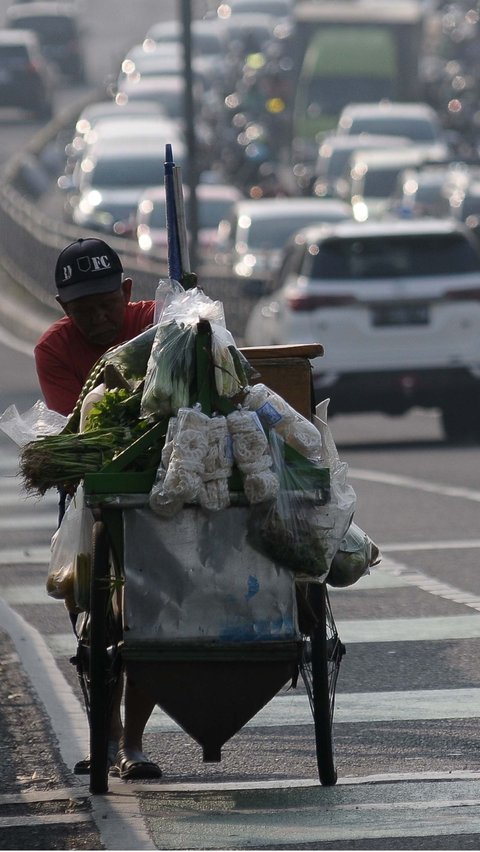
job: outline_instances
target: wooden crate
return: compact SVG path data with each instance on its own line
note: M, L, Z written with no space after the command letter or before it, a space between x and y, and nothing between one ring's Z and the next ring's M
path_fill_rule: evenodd
M324 351L322 344L301 344L297 345L249 347L241 348L242 352L254 369L259 373L259 378L252 383L261 382L277 393L297 411L310 420L314 409L314 402L312 388L310 360L323 355Z

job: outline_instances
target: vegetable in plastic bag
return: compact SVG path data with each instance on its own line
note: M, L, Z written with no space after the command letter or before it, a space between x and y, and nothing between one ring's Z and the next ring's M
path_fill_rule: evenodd
M179 409L193 404L197 401L191 398L196 378L195 353L197 326L200 321L209 322L212 334L212 357L217 393L221 396L233 396L248 383L245 360L241 358L232 336L225 326L224 310L221 302L212 300L198 288L192 288L173 297L164 309L157 327L146 371L141 407L142 417L157 417L175 415Z
M269 443L273 461L273 468L279 479L281 488L275 500L264 506L259 506L251 520L251 531L254 541L261 544L270 556L295 572L296 579L323 581L327 575L334 557L352 521L356 503L356 494L347 481L348 465L340 460L331 431L326 421L328 399L318 406L314 424L319 431L321 442L321 456L305 465L287 463L285 446L286 440L274 427L269 430ZM320 474L325 467L329 468L330 488L329 500L325 501ZM318 476L318 487L314 487L316 472ZM287 402L283 410L288 414ZM279 408L280 397L276 402Z
M144 379L153 344L155 337L157 326L153 325L146 329L137 336L113 349L109 350L103 357L104 364L113 364L118 367L125 378L138 383Z
M190 403L190 388L194 375L195 328L179 324L175 319L158 325L147 367L141 401L140 411L143 417L160 417L176 414L179 408L188 407Z
M333 559L327 578L327 583L334 587L346 587L354 584L363 576L370 573L370 567L378 564L381 559L379 548L365 532L356 524L352 522L340 544L339 549Z
M268 554L274 561L293 571L297 576L315 579L322 582L329 570L324 524L319 521L319 511L322 507L323 495L319 490L312 488L311 473L301 466L287 465L285 458L285 440L275 430L271 430L268 436L274 471L280 483L280 487L274 500L257 506L251 514L249 522L249 538L253 546Z

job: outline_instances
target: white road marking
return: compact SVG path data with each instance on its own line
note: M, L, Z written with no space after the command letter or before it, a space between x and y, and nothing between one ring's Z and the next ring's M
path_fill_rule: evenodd
M354 801L337 804L345 792L345 788L317 789L316 794L303 801L301 794L294 797L290 793L283 806L272 808L271 793L258 791L253 804L250 793L237 793L234 800L225 800L225 793L216 800L210 796L207 800L200 795L195 803L190 795L184 803L177 799L160 815L149 820L157 837L161 837L162 848L171 849L244 849L248 838L248 846L256 849L275 848L287 842L290 848L318 848L318 844L351 840L420 837L477 834L480 830L480 801L470 787L470 798L461 798L456 790L449 791L446 782L443 786L443 797L435 799L433 790L430 799L419 802L412 797L419 792L419 784L409 791L402 790L404 801L397 803L394 796L401 794L397 786L386 803L375 801L363 803ZM376 791L377 796L385 794L383 788ZM204 814L208 803L208 818Z
M49 544L44 546L25 546L17 548L6 548L0 549L0 565L27 565L39 563L40 564L48 564L50 559L51 551ZM20 595L22 589L26 588L23 584L18 587Z
M463 540L433 541L388 543L380 545L382 553L389 553L397 551L412 551L441 550L476 549L480 548L480 539L467 539Z
M424 618L411 618L364 620L346 620L337 622L338 632L344 644L369 643L416 642L441 640L464 639L475 639L480 638L480 615L458 615L456 616L443 616Z
M34 605L46 605L50 604L63 605L62 601L51 597L47 594L45 582L41 584L24 584L16 586L5 587L2 591L2 598L11 606ZM45 581L48 573L45 569Z
M456 497L476 502L480 502L480 491L468 488L436 483L410 477L371 470L367 470L349 467L349 477L362 480L421 491L451 497Z
M480 688L441 690L408 690L383 692L343 693L339 686L336 697L335 716L335 725L380 722L442 720L447 719L476 719L480 717ZM306 694L278 694L248 722L244 727L255 728L313 726L312 714ZM182 729L160 708L156 707L147 725L147 733L178 732Z
M44 513L39 511L33 514L25 513L0 518L0 531L7 531L20 530L24 531L35 530L50 530L53 535L57 525L57 514L53 512Z
M66 824L91 823L92 817L90 813L78 813L70 812L66 814L56 814L13 817L0 817L0 829L24 827L33 830L35 826L46 825Z

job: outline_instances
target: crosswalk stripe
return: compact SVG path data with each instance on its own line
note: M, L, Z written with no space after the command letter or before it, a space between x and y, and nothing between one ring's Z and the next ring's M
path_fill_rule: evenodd
M24 605L42 605L56 603L58 606L58 600L49 596L46 591L45 583L47 575L47 571L45 567L44 574L44 581L42 585L36 584L26 584L21 586L11 587L2 596L5 601L11 606Z
M480 714L480 688L467 689L343 693L338 689L336 695L335 724L349 724L381 722L479 718ZM309 703L305 693L276 696L247 723L247 727L264 728L273 727L313 725L313 721ZM166 713L156 706L147 726L147 732L173 732L181 729Z
M39 563L44 564L49 562L51 551L49 546L27 546L25 547L0 549L0 565L26 565ZM18 587L18 602L21 602L21 590L26 588L22 585ZM7 590L7 594L16 594L14 587L10 593Z
M403 642L474 638L480 638L480 615L459 615L457 616L443 616L424 618L411 618L364 620L350 620L337 623L339 633L343 641L348 644L369 642Z
M57 524L57 517L55 513L51 512L47 513L38 512L34 514L23 514L0 518L0 531L27 530L49 530L53 533Z
M0 508L11 508L14 506L19 512L24 508L30 511L39 510L39 511L51 508L58 505L58 495L45 496L41 498L26 495L21 491L8 488L7 489L0 485L1 490L0 497Z
M225 808L225 792L221 788L216 795L209 792L209 812L205 817L206 802L199 791L196 799L190 794L184 802L178 794L174 800L176 819L166 820L164 810L151 818L150 824L156 837L160 836L166 847L174 849L219 849L228 837L230 849L242 849L242 839L247 836L255 849L285 848L286 840L289 848L322 848L333 842L345 849L345 841L364 842L363 848L372 848L369 842L378 839L382 845L374 848L406 848L400 844L386 845L386 839L425 838L436 837L436 848L449 848L448 837L459 835L476 835L480 830L479 800L475 781L466 784L461 782L423 783L362 784L353 790L340 782L337 787L321 788L318 784L307 792L290 781L288 792L276 791L276 807L272 808L272 795L269 789L255 789L255 807L252 806L252 791L235 790L235 798L229 801L230 807ZM428 839L426 844L419 842L413 849L429 848ZM173 803L167 799L166 806L172 811ZM455 848L466 848L459 839ZM159 790L168 791L169 787L162 784Z

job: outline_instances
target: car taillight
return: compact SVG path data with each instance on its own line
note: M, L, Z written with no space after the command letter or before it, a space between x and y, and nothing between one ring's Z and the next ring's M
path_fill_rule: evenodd
M450 300L461 301L476 301L480 300L480 288L467 288L469 289L453 290L449 291L445 294L445 298Z
M321 308L345 306L355 302L354 296L349 294L340 294L336 295L332 294L306 294L296 293L288 296L286 301L289 309L296 312L305 311L309 311Z

